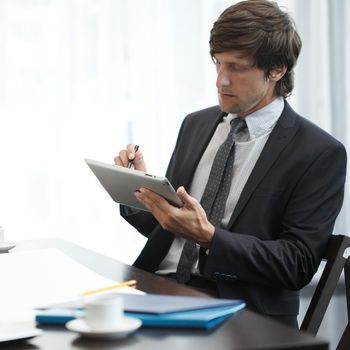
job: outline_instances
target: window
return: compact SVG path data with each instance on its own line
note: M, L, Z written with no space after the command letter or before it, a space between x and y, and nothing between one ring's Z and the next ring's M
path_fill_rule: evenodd
M1 170L0 193L0 224L4 226L7 239L59 236L129 263L135 258L146 241L119 217L119 209L102 189L84 162L85 157L113 163L114 155L128 142L138 143L144 151L149 172L164 173L173 148L180 123L187 113L216 104L215 75L208 48L209 32L213 22L232 1L216 0L197 1L177 0L107 1L89 0L0 0L0 148ZM290 101L297 111L311 119L344 142L348 144L349 88L345 82L349 80L349 70L345 63L349 61L349 44L344 35L349 31L350 5L345 1L295 1L279 1L292 12L304 43L296 74L296 89ZM338 222L338 232L343 234L349 222L348 193L342 214Z

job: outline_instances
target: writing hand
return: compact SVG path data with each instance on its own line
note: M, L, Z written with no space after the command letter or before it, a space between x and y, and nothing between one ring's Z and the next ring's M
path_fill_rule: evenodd
M146 166L144 160L142 151L138 148L137 148L132 144L128 144L125 149L121 150L118 155L114 159L115 164L120 166L127 167L130 163L131 160L132 164L136 170L140 170L146 172Z

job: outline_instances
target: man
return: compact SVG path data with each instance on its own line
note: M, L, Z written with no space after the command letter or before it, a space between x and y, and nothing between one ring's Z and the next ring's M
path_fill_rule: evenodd
M183 122L166 175L175 187L184 204L181 208L174 207L161 197L143 187L135 195L151 212L145 212L121 206L121 215L149 240L133 265L149 271L172 277L183 283L202 289L210 294L225 298L243 298L251 309L296 327L299 304L299 290L308 284L318 267L342 204L346 166L346 154L342 144L313 124L295 113L285 99L293 90L293 72L301 47L301 41L289 16L274 3L266 0L248 0L229 7L214 24L210 38L210 52L216 67L219 105L188 115ZM117 165L125 166L132 159L135 169L146 170L141 150L135 153L131 144L114 159ZM236 123L241 125L239 130L232 127Z

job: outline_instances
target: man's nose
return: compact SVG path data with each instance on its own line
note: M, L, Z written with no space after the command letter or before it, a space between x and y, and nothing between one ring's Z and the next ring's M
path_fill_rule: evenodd
M230 84L230 80L224 72L218 72L217 76L216 85L218 88L221 87L229 86Z

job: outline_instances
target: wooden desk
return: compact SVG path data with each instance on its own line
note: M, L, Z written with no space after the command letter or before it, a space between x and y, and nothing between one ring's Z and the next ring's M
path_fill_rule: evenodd
M141 350L154 350L158 349L173 350L199 349L204 350L292 350L297 349L328 350L327 342L278 323L248 310L244 310L233 316L219 327L211 331L193 330L153 329L149 328L141 329L128 338L121 340L95 340L82 338L71 332L67 331L64 327L50 326L40 327L45 330L43 335L24 343L17 343L2 345L1 349L29 349L61 350L74 349L90 349L107 350L118 349ZM42 248L57 248L84 265L106 277L117 281L133 279L138 280L138 288L150 293L204 296L204 294L168 279L162 278L119 262L115 260L61 239L39 239L41 240L18 241L15 251L28 250Z

